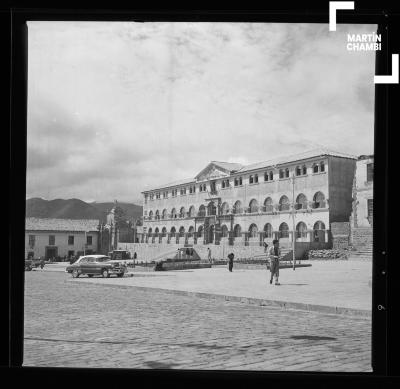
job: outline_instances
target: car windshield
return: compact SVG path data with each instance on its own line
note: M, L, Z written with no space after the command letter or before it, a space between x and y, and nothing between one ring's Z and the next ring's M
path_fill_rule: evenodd
M102 262L109 261L110 259L110 257L106 256L102 257L98 257L97 259L97 262Z

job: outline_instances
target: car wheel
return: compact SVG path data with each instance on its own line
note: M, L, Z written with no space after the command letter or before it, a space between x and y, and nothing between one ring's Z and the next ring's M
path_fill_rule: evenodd
M72 271L72 277L74 278L78 278L79 276L79 274L78 269L77 271L76 269Z
M124 276L124 273L118 273L117 276L118 277L120 278Z
M102 277L104 278L108 278L110 277L109 273L107 269L103 269L102 272Z
M88 274L88 277L91 278L93 277L93 274Z

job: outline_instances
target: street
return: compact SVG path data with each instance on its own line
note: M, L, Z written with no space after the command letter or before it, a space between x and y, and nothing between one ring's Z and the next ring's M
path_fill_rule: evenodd
M150 369L160 368L171 369L310 371L366 372L371 371L371 318L333 315L310 311L290 310L267 306L256 306L237 302L210 300L189 296L179 296L161 291L110 286L105 287L98 283L87 283L83 277L75 282L70 282L71 276L64 272L39 271L25 272L24 366L121 368Z

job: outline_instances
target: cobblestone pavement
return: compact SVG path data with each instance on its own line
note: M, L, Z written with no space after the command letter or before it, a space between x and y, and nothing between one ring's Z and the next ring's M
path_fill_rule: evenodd
M69 275L57 272L25 272L25 284L24 366L124 368L149 369L165 368L170 369L309 371L371 372L371 321L367 318L347 317L314 312L282 310L274 307L255 306L233 302L210 300L188 296L178 296L159 291L131 288L125 288L67 281Z

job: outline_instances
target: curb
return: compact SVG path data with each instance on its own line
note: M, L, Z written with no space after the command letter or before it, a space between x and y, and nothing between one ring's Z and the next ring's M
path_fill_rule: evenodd
M171 294L204 298L212 300L236 302L262 306L271 306L280 308L323 313L328 314L342 315L361 318L371 319L372 314L370 310L365 310L341 307L320 305L285 301L264 299L248 297L233 296L209 293L201 292L195 292L180 290L157 288L144 286L109 284L103 284L103 286L122 288L133 288L151 291L163 291ZM99 283L82 280L71 279L64 282L78 282L95 285L99 285Z

